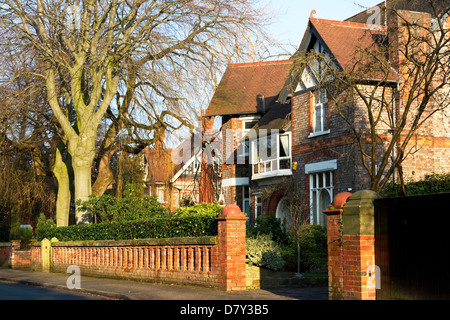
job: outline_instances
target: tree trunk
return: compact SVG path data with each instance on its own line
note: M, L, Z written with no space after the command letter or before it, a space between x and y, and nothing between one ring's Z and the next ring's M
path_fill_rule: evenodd
M117 170L117 176L116 193L116 197L118 200L122 198L123 188L123 169L124 155L124 151L120 151L119 160L118 159Z
M57 147L56 152L55 165L54 163L53 172L57 180L58 184L57 198L56 205L56 219L57 227L64 226L68 226L71 196L70 191L70 181L67 166L63 160L59 149Z
M72 156L72 163L74 175L75 196L76 208L76 224L89 224L93 222L93 218L91 214L80 210L79 201L84 202L89 200L89 197L92 193L92 165L95 155L95 131L91 131L91 135L87 134L82 134L71 140L69 140L69 152Z
M115 181L113 173L110 166L110 163L112 156L117 150L113 150L106 153L101 157L98 167L98 173L97 178L92 187L92 193L99 197L103 195L110 186L114 184Z
M89 224L93 222L92 215L86 212L81 211L78 202L80 201L84 202L89 200L89 196L90 196L92 192L91 181L91 166L85 163L81 164L73 163L74 178L75 186L75 199L77 203L76 208L76 224Z

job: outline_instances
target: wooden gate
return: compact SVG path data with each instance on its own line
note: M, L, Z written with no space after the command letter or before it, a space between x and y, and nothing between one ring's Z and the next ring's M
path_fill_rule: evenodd
M434 299L450 299L450 193L433 195L379 199L375 200L375 261L381 273L381 287L377 291L377 299L399 299L406 300L413 299L417 300Z

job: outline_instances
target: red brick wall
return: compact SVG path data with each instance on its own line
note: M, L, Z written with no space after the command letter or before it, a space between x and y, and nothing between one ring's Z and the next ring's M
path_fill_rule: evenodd
M80 266L81 274L99 276L183 284L191 284L210 287L215 287L229 291L246 289L246 269L245 256L246 218L237 206L229 205L223 209L222 214L217 218L218 226L218 234L217 239L205 238L196 244L182 243L188 241L183 239L161 240L167 244L139 244L139 240L132 241L119 245L115 241L86 242L82 243L72 242L57 242L52 244L53 270L59 272L66 272L68 266L75 265ZM30 254L32 269L39 270L40 256L40 246L33 246ZM169 245L172 241L179 241L175 244Z
M375 239L374 235L370 235L360 234L356 235L350 234L344 234L342 230L342 218L345 213L344 205L351 194L348 193L342 193L337 195L335 199L328 209L324 212L327 216L328 267L329 287L329 296L330 300L376 300L376 288L368 284L368 271L369 267L375 266Z
M19 268L29 268L31 263L31 254L30 250L20 250L20 241L14 241L11 243L4 243L0 244L0 266L4 267Z
M329 293L329 298L332 300L341 300L344 298L343 293L343 259L342 255L343 251L342 244L342 234L341 227L342 209L337 209L335 210L327 211L327 237L328 259L328 271Z
M234 205L228 205L224 210L221 216L217 217L219 222L218 229L218 247L223 249L217 251L218 256L216 260L218 264L217 267L220 286L228 291L241 290L246 290L246 265L245 261L246 255L246 220L249 218L245 218L238 206Z
M11 245L8 241L8 243L0 243L0 267L5 267L9 266L12 249Z
M343 265L343 280L344 300L376 300L376 290L368 288L367 283L368 278L367 273L368 268L375 265L375 239L373 235L343 235L343 251L342 255Z

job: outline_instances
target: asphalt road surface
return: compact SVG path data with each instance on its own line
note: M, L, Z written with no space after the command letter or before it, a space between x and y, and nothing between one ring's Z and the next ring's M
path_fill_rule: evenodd
M4 283L0 282L0 300L102 300L103 298L95 295L83 294L62 290L39 287L28 285L19 284L11 283Z

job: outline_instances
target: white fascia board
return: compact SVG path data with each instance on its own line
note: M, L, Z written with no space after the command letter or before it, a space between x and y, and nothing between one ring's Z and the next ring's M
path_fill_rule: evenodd
M336 159L334 160L327 161L315 163L305 165L305 173L308 174L319 172L332 171L337 169L337 161Z
M249 178L247 177L240 177L236 178L222 179L222 187L239 186L247 186L251 183L249 183Z
M187 168L188 168L199 156L201 160L202 151L202 150L200 151L190 159L186 162L186 163L174 176L170 181L170 183L174 183Z

